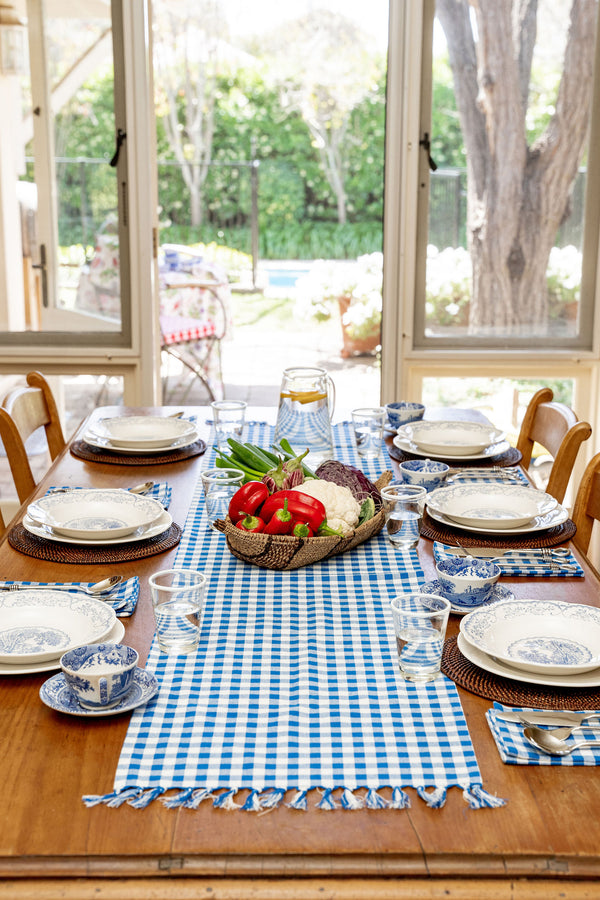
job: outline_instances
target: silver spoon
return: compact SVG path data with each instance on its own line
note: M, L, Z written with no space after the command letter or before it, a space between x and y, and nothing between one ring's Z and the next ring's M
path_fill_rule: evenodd
M587 731L600 728L600 725L588 724L590 725L582 724L578 724L574 725L567 725L545 730L545 732L558 740L566 740L574 731L579 730Z
M147 482L139 484L128 489L128 492L134 494L139 495L143 495L149 493L156 483L152 481L147 481Z
M82 592L94 597L98 597L112 593L117 586L123 581L123 575L113 575L88 586L83 584L76 587L65 585L52 585L54 586L36 584L32 585L17 584L5 585L0 585L0 590L5 591L30 590L63 590L71 593Z
M552 733L536 727L528 727L524 729L524 735L527 741L537 749L544 753L549 755L564 756L569 755L578 749L600 746L600 740L586 741L582 741L578 743L567 743L554 737Z

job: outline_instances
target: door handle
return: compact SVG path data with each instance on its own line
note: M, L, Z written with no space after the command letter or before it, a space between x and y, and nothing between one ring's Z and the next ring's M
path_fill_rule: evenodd
M36 264L32 264L32 268L40 270L41 276L42 305L46 308L48 307L47 273L47 266L46 245L42 243L40 246L40 262Z

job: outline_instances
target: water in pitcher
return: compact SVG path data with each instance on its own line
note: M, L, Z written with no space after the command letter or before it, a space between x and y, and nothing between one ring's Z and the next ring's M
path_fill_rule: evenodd
M284 437L299 454L308 449L309 453L305 460L312 469L323 461L333 456L333 442L331 424L330 396L328 390L328 376L324 370L303 368L285 369L282 383L275 435L276 444Z

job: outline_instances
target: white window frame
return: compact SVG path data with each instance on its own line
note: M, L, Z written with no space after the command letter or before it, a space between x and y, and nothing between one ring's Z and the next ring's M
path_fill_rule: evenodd
M414 332L415 310L419 285L418 266L424 267L427 235L418 219L419 192L427 164L425 151L418 145L423 132L422 111L429 106L421 101L426 87L422 72L431 71L430 46L433 0L390 0L390 48L388 60L388 85L384 225L384 293L382 349L382 403L401 398L421 400L425 378L476 377L487 378L572 379L574 384L573 405L580 419L590 421L594 435L600 427L600 286L598 276L600 269L600 234L598 204L588 203L585 239L582 289L593 297L594 325L591 351L553 348L501 350L488 347L418 347ZM588 196L598 197L600 186L600 85L597 76L595 81L587 183ZM582 467L598 446L593 437L585 446L577 467ZM600 41L596 43L596 71L600 71Z

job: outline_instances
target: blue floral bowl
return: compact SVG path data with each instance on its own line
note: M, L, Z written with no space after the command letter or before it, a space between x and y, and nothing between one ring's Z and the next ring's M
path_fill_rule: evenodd
M501 569L494 563L488 560L478 559L468 556L463 558L447 559L440 560L436 566L442 593L453 605L468 609L475 608L486 602L490 599L493 589L501 574Z
M385 408L390 426L395 430L408 423L422 419L424 414L425 409L425 405L415 402L400 401L386 404Z
M411 460L400 463L399 468L403 481L409 484L425 487L428 492L433 490L441 486L445 480L449 472L450 468L447 464L433 460L427 459L420 460Z

